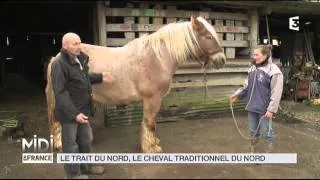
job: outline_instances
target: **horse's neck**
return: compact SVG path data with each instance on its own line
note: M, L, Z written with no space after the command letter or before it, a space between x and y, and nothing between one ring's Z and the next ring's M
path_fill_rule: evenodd
M142 42L142 38L138 38L136 39L125 46L126 50L127 51L135 56L135 61L145 61L147 62L143 64L147 64L152 65L157 64L157 66L163 70L163 73L167 73L169 75L173 75L178 66L178 65L177 61L173 60L164 44L160 47L158 48L162 51L160 51L160 57L157 57L155 52L152 48L150 44L144 44L140 42Z
M173 75L175 71L178 67L177 61L173 60L164 44L161 47L161 57L156 57L156 56L152 48L147 44L145 45L141 42L142 38L138 38L121 47L108 47L86 44L85 43L83 51L89 54L89 56L96 57L92 59L93 67L97 67L99 69L101 63L103 64L104 59L108 56L109 66L116 66L124 63L126 64L132 62L132 64L139 64L138 60L139 61L147 61L142 64L153 66L151 65L157 64L163 71L169 75ZM157 61L159 62L152 62Z
M171 57L169 53L166 48L163 48L162 56L166 56L165 58L161 59L162 64L163 64L171 75L173 75L177 69L179 65L179 63Z

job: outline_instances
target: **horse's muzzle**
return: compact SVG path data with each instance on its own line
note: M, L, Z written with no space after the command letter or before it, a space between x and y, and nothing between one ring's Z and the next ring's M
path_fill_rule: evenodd
M226 57L224 53L222 52L220 52L215 54L211 56L210 57L210 66L211 66L216 69L220 69L220 68L224 67L224 66L226 62ZM211 63L212 61L212 65Z

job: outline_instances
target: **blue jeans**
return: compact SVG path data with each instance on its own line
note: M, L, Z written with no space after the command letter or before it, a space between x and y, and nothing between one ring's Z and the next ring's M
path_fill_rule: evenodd
M264 136L265 140L271 143L274 141L274 136L272 126L272 120L269 120L264 117L264 114L261 114L257 113L248 111L248 124L251 136L259 137L261 133ZM261 119L260 126L259 123L259 122ZM258 124L259 128L257 132Z
M91 153L92 151L92 144L91 144L93 137L91 128L89 123L85 124L81 124L74 122L70 123L61 123L62 131L62 147L63 153ZM64 168L67 176L68 178L72 178L74 176L80 175L81 173L85 173L89 171L91 164L64 164Z

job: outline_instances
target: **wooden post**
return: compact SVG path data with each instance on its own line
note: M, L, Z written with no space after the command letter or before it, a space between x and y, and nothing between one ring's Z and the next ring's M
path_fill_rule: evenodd
M157 17L153 18L153 24L163 24L163 18L161 17ZM154 7L155 10L161 10L162 9L162 5L160 4L156 4Z
M139 24L149 24L149 17L148 17L142 16L144 17L139 17ZM142 10L142 12L149 8L149 5L147 4L141 4L140 7L140 13ZM146 35L149 33L147 32L139 32L139 37L143 37L141 36Z
M214 22L214 23L216 27L223 26L223 20L219 19L215 19ZM224 40L223 36L224 38L224 33L217 33L220 43L221 42ZM226 48L222 47L223 52L225 53L225 49Z
M232 47L226 47L225 52L227 58L230 59L234 59L235 57L235 49L234 47L230 48ZM233 33L226 33L226 40L229 41L234 41L235 39L235 34ZM234 20L226 20L226 26L230 27L234 27Z
M97 4L97 15L98 23L99 45L103 46L107 46L106 25L105 5L104 4L102 1L98 1Z
M235 33L235 40L244 40L244 34L242 33ZM235 21L235 26L243 26L243 21Z
M248 37L250 40L250 52L252 52L253 48L257 46L258 44L259 28L259 17L257 9L254 9L249 11L249 19L250 33Z
M242 56L249 56L249 48L247 47L245 48L241 48L237 49L237 55ZM235 33L235 39L236 41L240 41L247 40L247 34L241 33ZM238 20L235 21L235 26L242 27L244 26L244 21Z
M317 21L316 23L316 27L314 31L315 32L315 36L314 37L316 42L320 42L320 35L319 37L320 33L320 21ZM320 53L319 51L320 49L320 44L319 43L315 43L315 48L316 46L315 52Z
M100 1L98 1L94 10L96 10L97 14L92 17L97 19L98 20L94 21L95 25L94 30L94 35L95 43L99 44L101 46L107 46L107 40L106 21L106 13L105 15L106 10L104 2ZM93 118L94 120L90 122L93 129L95 129L93 131L94 135L92 136L95 137L95 134L95 133L99 128L104 127L106 121L108 121L105 118L105 113L107 112L107 108L102 107L98 107L102 109L100 109L95 113ZM95 140L95 138L94 138L94 142Z
M163 23L163 17L154 17L153 20L153 24L158 25L162 25ZM155 4L154 7L155 10L159 10L163 9L163 6L160 4Z
M123 107L126 108L124 110L125 112L124 117L125 117L129 118L125 120L128 121L124 124L128 125L131 125L133 120L132 116L132 112L130 112L130 110L132 107L132 105L128 105L130 106ZM125 32L124 35L125 35L125 39L129 39L127 40L131 41L135 39L135 32ZM124 23L127 24L135 24L135 17L131 16L129 17L124 17ZM134 8L134 5L131 3L127 3L127 8ZM140 22L140 19L139 20ZM140 33L139 34L140 36Z
M133 32L125 32L124 34L126 39L129 39L131 41L135 39L135 33ZM134 24L135 22L135 21L134 17L130 16L131 17L124 17L124 23L127 24ZM127 3L127 8L133 8L133 4L131 3Z
M176 22L177 18L175 17L169 17L171 18L167 18L167 24L171 23ZM167 11L176 10L176 6L167 6Z

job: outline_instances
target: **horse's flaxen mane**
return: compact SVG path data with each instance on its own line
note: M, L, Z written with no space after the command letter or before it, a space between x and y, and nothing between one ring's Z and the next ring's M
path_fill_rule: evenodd
M164 26L160 28L155 32L149 35L144 36L130 42L125 46L137 46L136 42L137 43L141 43L141 47L145 47L150 44L158 59L161 59L162 50L161 45L165 44L166 47L173 60L175 60L180 64L190 61L190 57L199 58L199 53L196 52L199 51L200 47L197 41L190 21L185 22L181 22L171 23ZM220 46L220 43L216 32L212 26L205 19L201 17L197 17L197 20L200 21L216 40Z
M195 36L190 22L181 22L177 23L171 23L167 25L162 27L152 34L144 37L140 38L140 42L144 45L150 44L156 55L160 59L162 53L160 48L163 42L166 46L168 51L172 58L172 59L176 60L179 64L186 62L190 60L190 56L194 56L197 57L197 52L200 48Z

